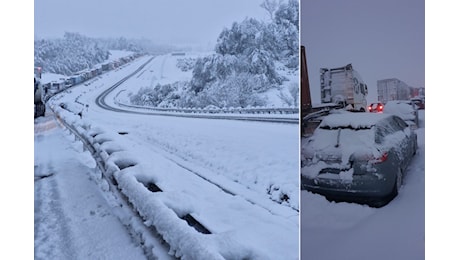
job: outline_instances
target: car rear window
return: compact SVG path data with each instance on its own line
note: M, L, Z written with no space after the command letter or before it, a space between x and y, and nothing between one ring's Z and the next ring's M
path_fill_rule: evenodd
M388 118L385 120L383 120L376 125L376 137L375 139L376 143L382 143L384 138L389 135L393 134L399 131L403 131L408 125L401 119L398 117L395 116Z
M340 128L338 129L318 128L314 135L315 142L314 146L320 149L326 147L337 146L337 145L343 148L349 148L357 146L365 147L374 145L375 135L375 131L371 128L353 129L355 128Z
M366 113L354 113L350 112L348 113L332 114L324 118L320 126L321 128L326 129L369 129L373 126L378 122L385 118L390 116L386 114Z

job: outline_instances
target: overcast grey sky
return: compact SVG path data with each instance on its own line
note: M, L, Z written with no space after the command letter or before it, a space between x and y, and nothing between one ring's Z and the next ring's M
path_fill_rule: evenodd
M397 78L414 87L425 87L425 8L423 0L390 0L380 1L358 0L323 0L319 1L301 0L301 44L306 46L308 69L313 104L320 103L319 69L323 67L330 68L340 67L351 63L369 87L368 103L377 101L377 80L389 78Z
M91 37L107 37L148 38L158 43L167 44L213 45L224 27L229 28L233 22L241 22L246 16L262 20L268 19L268 15L264 9L260 7L262 0L161 0L133 0L129 1L97 0L35 0L34 13L34 34L40 38L57 37L62 38L65 32L76 32Z

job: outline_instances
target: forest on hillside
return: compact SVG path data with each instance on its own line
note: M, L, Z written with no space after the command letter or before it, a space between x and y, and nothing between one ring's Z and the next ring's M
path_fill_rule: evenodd
M234 22L230 28L224 28L217 40L214 54L196 59L192 67L188 61L184 69L193 69L193 76L189 82L179 82L142 88L137 94L131 96L131 102L136 105L144 105L156 107L200 107L215 106L220 108L229 107L265 106L267 102L259 94L275 88L287 87L289 95L283 94L279 97L291 105L297 105L298 84L282 85L287 79L284 74L299 72L299 10L298 1L294 0L281 1L271 0L265 0L260 7L269 12L271 18L268 22L247 18L240 22Z
M157 54L166 53L174 50L174 47L161 45L157 45L146 39L127 39L123 37L115 38L91 38L78 33L65 32L63 38L51 39L34 39L34 67L42 67L42 72L59 74L68 76L83 70L92 68L96 65L109 59L110 50L118 50L129 51L139 53L146 53Z

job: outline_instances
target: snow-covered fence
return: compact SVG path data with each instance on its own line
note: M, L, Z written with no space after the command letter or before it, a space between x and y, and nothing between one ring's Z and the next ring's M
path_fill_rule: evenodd
M260 107L238 108L231 107L227 108L220 108L213 106L202 108L172 108L158 107L144 106L129 104L122 102L118 99L118 95L124 91L120 91L114 98L114 103L122 107L142 109L146 109L148 110L162 112L185 113L193 113L216 114L299 114L299 107L282 107L278 108L272 107Z

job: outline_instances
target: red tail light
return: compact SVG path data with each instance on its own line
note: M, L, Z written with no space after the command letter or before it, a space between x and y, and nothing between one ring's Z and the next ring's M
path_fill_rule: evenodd
M370 161L375 164L377 163L381 163L387 160L388 156L388 153L386 152L382 154L379 158L375 158L372 160Z
M377 164L385 162L388 158L388 152L380 153L382 154L377 155L378 157L375 156L370 153L365 153L363 154L359 152L357 153L355 155L355 153L350 156L350 162L352 163L355 161L363 163L366 163Z

